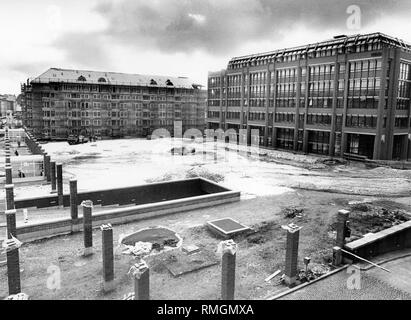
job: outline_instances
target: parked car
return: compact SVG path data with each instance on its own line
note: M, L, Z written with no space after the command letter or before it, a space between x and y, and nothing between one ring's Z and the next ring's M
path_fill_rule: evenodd
M71 145L81 144L89 142L89 139L86 137L82 135L77 136L73 135L69 135L67 139L67 142Z

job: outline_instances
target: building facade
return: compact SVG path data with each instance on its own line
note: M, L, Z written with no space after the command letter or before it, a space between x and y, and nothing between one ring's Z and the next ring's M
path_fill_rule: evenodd
M208 81L207 125L209 129L234 129L237 133L242 128L246 134L247 143L251 143L251 130L255 129L259 131L258 141L261 146L340 157L353 156L385 160L402 160L411 158L410 94L411 70L411 46L398 39L379 33L350 36L341 35L327 41L265 53L233 58L229 61L227 69L217 72L209 72Z
M15 111L16 107L16 96L8 94L1 95L0 93L0 117L6 117L9 113L13 113Z
M179 77L150 76L118 73L77 70L70 70L51 68L38 77L21 85L22 94L21 98L23 122L25 126L31 129L34 135L41 138L65 138L70 134L97 135L104 137L144 136L150 135L156 128L165 128L173 135L174 121L181 121L183 132L187 129L194 128L204 131L205 125L206 91L187 78Z

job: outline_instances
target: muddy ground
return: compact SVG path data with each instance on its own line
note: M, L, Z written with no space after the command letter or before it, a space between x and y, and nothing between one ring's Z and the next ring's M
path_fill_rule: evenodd
M174 230L183 238L184 244L194 244L215 253L221 239L217 238L203 226L206 221L216 218L231 217L253 228L254 232L234 238L238 245L236 283L236 299L262 299L286 289L286 286L276 284L277 278L268 283L263 280L275 271L284 267L285 251L285 232L280 226L292 222L301 226L299 255L300 267L304 268L302 261L305 256L310 256L313 265L330 262L333 243L332 225L339 209L349 209L348 201L364 201L364 196L353 196L336 193L300 190L279 195L260 197L239 202L122 225L114 226L115 246L120 236L145 227L162 225ZM101 290L102 268L101 233L97 228L94 232L94 254L88 258L81 257L83 245L82 234L70 235L24 244L20 251L22 290L34 299L120 299L133 290L133 284L127 273L134 260L116 251L115 264L116 290L105 295ZM218 299L220 292L220 264L174 278L164 265L165 256L159 255L147 258L147 262L150 267L151 299ZM411 210L411 198L376 198L371 199L376 206L386 207L390 209ZM61 274L61 289L49 289L51 282L51 266L59 266ZM0 268L0 299L7 295L6 266ZM292 219L284 217L284 209L291 206L303 209L303 214Z

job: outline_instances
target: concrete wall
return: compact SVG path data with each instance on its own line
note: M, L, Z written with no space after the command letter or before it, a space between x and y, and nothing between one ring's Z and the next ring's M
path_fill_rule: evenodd
M369 258L389 252L407 248L411 248L411 221L406 222L384 230L374 234L369 235L360 239L346 244L343 248L363 258ZM343 255L348 259L353 260L353 257L348 254Z
M93 227L98 227L103 223L120 224L127 223L133 221L152 218L158 216L176 213L233 202L240 200L240 192L230 191L222 191L222 192L167 201L140 205L129 207L108 210L96 213L92 215L93 223ZM71 218L65 218L43 223L27 225L17 228L17 235L20 241L31 241L59 235L82 231L82 218L75 220L71 220Z
M200 178L194 178L192 179L180 180L168 182L156 183L116 189L105 189L86 192L79 192L77 197L78 205L84 200L92 200L94 205L100 205L104 206L117 204L121 205L134 204L139 205L192 197L215 193L231 191L210 181ZM15 198L15 205L16 209L35 207L42 208L58 206L58 196L56 194L48 196L28 198ZM63 197L63 205L66 207L70 205L70 195L66 193Z

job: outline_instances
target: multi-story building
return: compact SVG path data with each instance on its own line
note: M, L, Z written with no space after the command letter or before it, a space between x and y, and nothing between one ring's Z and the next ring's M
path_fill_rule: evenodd
M0 95L0 117L6 117L9 113L13 113L15 111L16 105L16 96L8 94L4 94L6 95Z
M206 91L186 77L149 76L143 75L77 70L68 70L52 68L36 78L22 85L22 95L21 100L24 125L31 129L37 137L64 138L71 134L98 135L103 137L146 136L151 134L156 128L165 128L173 135L174 121L181 121L183 132L191 127L204 131L205 124Z
M229 61L227 69L217 72L209 72L208 79L207 127L211 129L235 129L237 133L242 128L247 134L246 140L250 143L252 129L258 129L260 145L270 148L276 148L341 157L351 155L362 156L371 159L411 159L411 133L410 118L411 46L398 39L379 33L370 34L349 36L341 35L327 41L265 53L233 58Z

